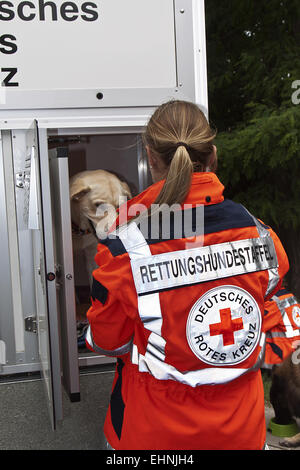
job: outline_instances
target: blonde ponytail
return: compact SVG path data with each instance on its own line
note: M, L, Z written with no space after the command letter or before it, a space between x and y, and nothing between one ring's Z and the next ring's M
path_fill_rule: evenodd
M155 156L160 159L167 169L167 175L163 188L154 203L159 205L166 204L170 205L183 203L190 189L192 173L196 171L206 171L209 159L213 151L213 140L216 134L211 129L205 116L198 106L189 102L172 100L158 107L150 119L145 131L143 138L145 145L148 145Z
M187 150L182 144L176 150L170 164L165 183L160 193L155 202L158 205L166 204L170 206L177 203L181 203L185 198L189 191L193 169L193 165Z

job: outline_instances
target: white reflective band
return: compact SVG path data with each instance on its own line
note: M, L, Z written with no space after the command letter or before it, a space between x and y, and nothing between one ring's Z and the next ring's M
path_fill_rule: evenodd
M154 357L163 362L165 361L165 348L166 342L161 336L154 334L156 333L151 333L150 337L149 337L145 356L148 357Z
M119 236L128 253L131 260L131 267L133 263L141 258L152 256L149 246L140 230L138 228L135 222L132 222L122 230L119 232ZM139 314L145 328L161 336L162 317L159 298L159 294L154 294L147 298L138 298L138 304Z
M265 298L275 289L278 284L280 277L278 271L278 267L274 267L276 268L269 269L268 272L269 276L269 280L267 288L265 295Z
M266 335L263 331L261 334L260 344L259 342L259 344L262 349L265 343Z
M248 369L236 368L214 368L214 367L202 369L195 371L180 372L176 368L161 361L154 356L147 354L144 356L138 353L136 345L133 345L132 358L132 362L138 366L140 372L148 372L154 377L159 380L173 380L192 387L196 387L202 385L211 385L227 383L243 375L249 371Z
M258 271L276 269L278 265L277 257L272 239L269 235L268 237L234 241L202 247L198 247L187 250L183 250L142 257L135 257L131 259L131 263L134 280L138 295L147 294L181 286L190 285Z
M277 305L280 305L280 308L285 309L291 306L296 305L298 304L297 299L293 296L283 299L278 299L277 295L276 297L275 295L273 299L276 301Z
M261 349L257 360L255 365L250 369L247 371L250 372L256 370L258 370L261 366L264 360L266 347L266 335L263 331L261 334L261 337L259 345Z
M287 338L291 338L299 335L299 330L294 330L294 329L287 314L288 313L284 313L283 318L283 322L285 326L286 330L286 336Z
M286 338L286 333L284 332L274 332L270 331L272 332L267 332L267 337L270 338Z
M161 336L162 319L160 305L159 296L156 292L156 294L151 294L146 297L138 297L138 306L139 314L145 328Z
M145 297L138 297L138 309L140 318L145 328L152 332L148 339L147 350L161 361L165 361L165 340L161 337L162 319L162 314L160 304L159 294L155 293ZM131 262L131 267L135 260L142 258L151 256L151 251L143 235L134 221L122 230L120 230L118 234L129 255ZM131 361L135 361L133 357Z
M98 346L94 341L92 337L91 328L90 326L89 326L86 333L86 341L93 350L101 354L113 357L121 356L128 353L131 349L132 345L132 340L131 340L126 344L120 347L113 350L106 350Z
M280 277L278 271L278 263L276 267L270 267L268 270L269 279L267 288L265 294L265 298L275 289L279 281L280 281ZM263 239L271 238L270 234L266 227L255 217L243 206L244 208L252 218L254 221L256 225L260 238ZM274 246L274 250L275 252L275 248Z

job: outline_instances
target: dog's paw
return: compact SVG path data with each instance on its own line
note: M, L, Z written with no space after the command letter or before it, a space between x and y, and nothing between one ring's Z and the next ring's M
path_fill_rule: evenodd
M300 433L299 433L294 436L285 438L281 441L279 442L280 446L291 448L299 447L300 445Z

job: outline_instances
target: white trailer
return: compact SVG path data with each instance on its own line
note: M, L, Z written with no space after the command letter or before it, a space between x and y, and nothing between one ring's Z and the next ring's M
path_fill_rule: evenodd
M0 229L1 233L0 334L0 376L41 371L45 381L53 428L63 419L62 384L72 400L80 400L79 373L81 367L106 363L112 359L90 353L78 353L74 293L74 264L69 195L69 176L80 170L101 168L122 173L140 192L151 183L146 160L139 136L156 106L172 98L194 101L207 113L207 86L204 0L80 0L64 1L32 0L28 2L17 0L13 2L0 2L0 54L1 58L0 117L1 142L0 149Z

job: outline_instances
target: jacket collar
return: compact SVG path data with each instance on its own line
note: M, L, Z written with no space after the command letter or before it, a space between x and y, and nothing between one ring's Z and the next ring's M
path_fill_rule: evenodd
M191 188L184 202L184 203L188 204L198 204L209 205L216 204L220 203L224 201L223 190L224 192L224 186L219 180L215 173L209 172L205 172L201 173L194 173L192 177Z
M201 173L193 173L191 184L191 188L183 204L187 204L195 206L198 205L211 205L220 203L224 201L223 190L224 192L224 186L219 180L215 173L209 172L203 172ZM143 206L148 207L154 202L162 188L165 180L162 180L152 185L119 208L119 216L111 229L112 230L119 225L119 218L123 219L123 217L130 219L131 218L130 211L131 208L137 216L139 211ZM132 206L136 205L137 214Z
M199 204L208 205L220 203L224 200L223 194L224 188L223 184L219 180L215 173L209 172L203 172L199 173L193 173L191 184L191 188L184 202L187 204ZM147 188L147 189L129 201L128 202L128 206L135 204L145 204L147 207L153 203L161 190L165 181L166 180L162 180Z

